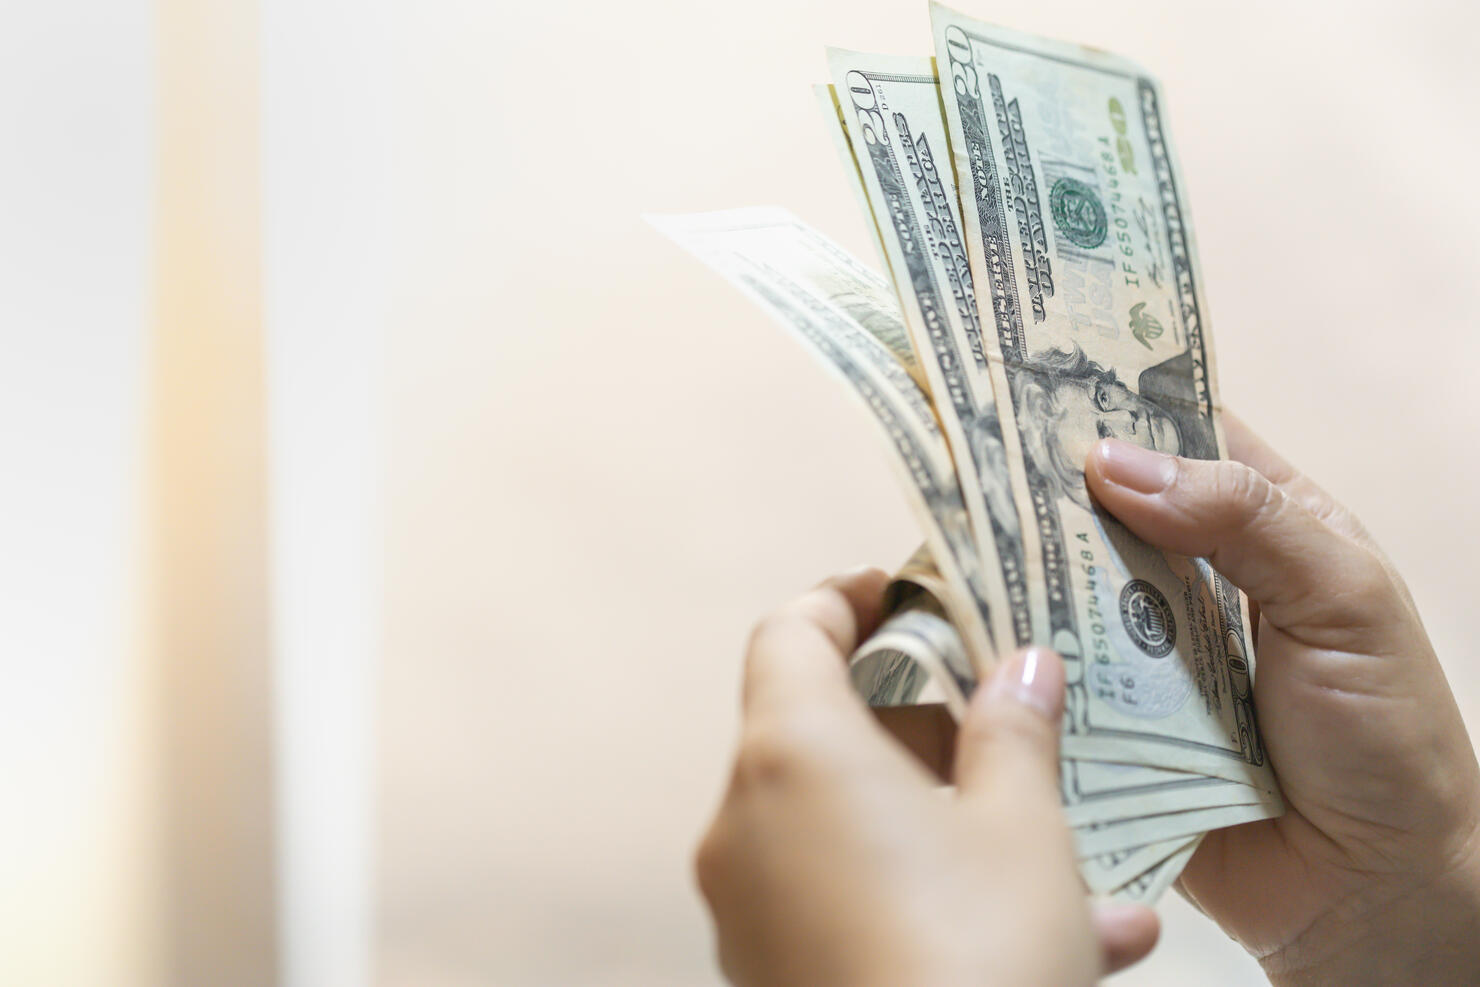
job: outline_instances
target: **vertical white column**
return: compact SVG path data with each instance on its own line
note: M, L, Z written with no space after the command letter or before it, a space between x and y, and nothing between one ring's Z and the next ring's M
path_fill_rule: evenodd
M279 920L282 982L286 987L360 987L371 982L374 714L381 607L381 373L387 312L391 60L388 0L262 0L262 107L264 291L267 340L272 614L274 651Z
M0 156L0 468L0 775L5 780L0 825L0 982L61 985L158 983L159 918L152 868L154 781L149 733L151 706L137 644L143 378L152 230L156 122L154 86L155 14L151 3L58 0L0 7L0 121L8 151Z

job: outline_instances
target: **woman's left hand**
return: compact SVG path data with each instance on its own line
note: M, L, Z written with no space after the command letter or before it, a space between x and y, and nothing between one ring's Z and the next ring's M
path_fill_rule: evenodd
M1079 985L1144 957L1159 933L1154 912L1133 905L1092 912L1084 893L1058 799L1058 741L1064 678L1059 656L1041 649L1014 655L975 694L957 740L954 792L946 792L874 719L849 686L845 657L877 621L886 574L870 569L829 580L758 624L751 638L746 662L742 739L727 795L697 854L698 881L715 917L721 967L737 984L1008 984Z

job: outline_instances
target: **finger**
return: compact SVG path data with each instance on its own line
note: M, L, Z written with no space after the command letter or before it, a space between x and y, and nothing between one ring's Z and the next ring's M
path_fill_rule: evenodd
M1048 801L1058 806L1058 745L1064 697L1065 674L1061 659L1055 652L1042 648L1032 648L1018 653L998 668L990 680L974 693L959 731L956 758L956 778L959 795L965 802L985 798L995 792L1011 792L1014 799Z
M839 650L846 655L851 654L858 642L866 639L876 629L883 618L885 591L892 578L884 570L876 566L864 565L829 577L818 584L818 588L833 588L844 596L853 612L854 622L853 640L848 642L839 641Z
M1406 583L1359 519L1347 508L1284 459L1237 417L1225 411L1223 418L1231 458L1244 462L1260 472L1296 499L1331 529L1375 553L1412 613L1417 617L1417 609ZM1258 625L1256 615L1251 615L1257 648Z
M1212 565L1259 603L1263 619L1312 643L1335 647L1392 620L1394 604L1402 602L1377 554L1337 534L1259 472L1240 462L1179 459L1116 440L1103 440L1094 447L1086 464L1086 479L1094 496L1135 534L1155 546L1182 555L1206 557Z
M888 576L879 569L864 569L836 577L792 601L761 621L753 631L747 652L742 697L746 716L766 715L812 704L857 702L847 680L845 656L854 649L860 631L877 623L879 603Z
M926 704L912 706L878 707L873 710L875 718L887 733L910 753L943 783L951 777L954 762L957 730L955 721L944 704Z
M1101 948L1105 974L1111 974L1120 971L1144 959L1155 946L1160 934L1160 922L1156 912L1147 906L1125 903L1095 903L1092 909L1092 925Z
M1286 460L1236 415L1225 411L1222 418L1230 457L1253 468L1282 489L1329 527L1341 534L1371 548L1377 547L1363 525L1343 506L1321 487Z
M1187 886L1185 872L1173 883L1173 889L1193 908L1205 917L1211 917Z

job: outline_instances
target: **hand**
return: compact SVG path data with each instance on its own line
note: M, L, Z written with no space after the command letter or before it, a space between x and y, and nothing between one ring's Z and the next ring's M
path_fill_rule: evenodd
M746 665L742 738L730 787L697 856L697 874L717 927L721 967L735 983L776 985L1090 984L1104 966L1120 967L1148 953L1158 933L1154 912L1124 907L1090 915L1057 794L1057 746L1064 685L1062 662L1046 650L1016 655L973 699L957 745L955 793L945 793L912 757L880 728L849 686L844 657L877 621L886 576L876 569L831 580L762 622L752 635Z
M1095 447L1085 467L1088 485L1099 502L1141 538L1170 552L1203 557L1249 595L1258 648L1254 693L1263 740L1289 807L1283 817L1209 833L1182 876L1181 890L1260 960L1272 981L1288 983L1480 983L1480 770L1454 700L1411 598L1395 570L1353 516L1276 454L1235 418L1224 418L1233 463L1181 460L1109 440Z

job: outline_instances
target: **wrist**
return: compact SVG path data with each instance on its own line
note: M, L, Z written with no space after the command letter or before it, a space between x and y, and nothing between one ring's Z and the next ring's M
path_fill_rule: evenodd
M1354 895L1324 915L1284 947L1259 959L1272 985L1291 986L1338 983L1355 987L1366 984L1419 983L1435 985L1480 983L1480 853L1470 844L1464 854L1431 881L1405 889Z

